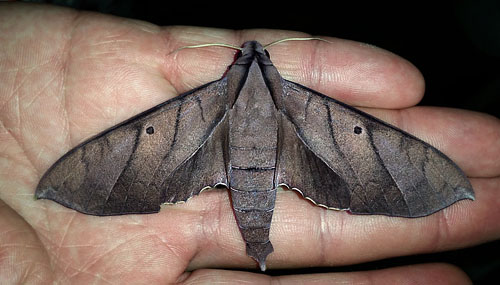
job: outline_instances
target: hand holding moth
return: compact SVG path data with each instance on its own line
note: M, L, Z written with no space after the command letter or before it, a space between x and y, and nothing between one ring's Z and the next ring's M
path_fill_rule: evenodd
M30 168L20 161L11 173L24 174L20 169L32 169L31 180L9 178L8 183L24 183L8 192L2 191L2 200L27 221L41 238L39 246L47 249L43 258L70 264L79 271L99 273L104 267L84 267L96 259L100 265L112 266L114 260L138 259L154 264L155 276L175 278L186 269L227 266L249 266L228 200L228 194L223 191L208 191L182 205L169 206L156 215L98 218L81 215L56 205L22 202L12 196L32 192L41 174L62 154L87 138L165 100L170 96L189 90L203 82L219 79L231 60L231 51L216 49L188 51L168 57L168 51L184 45L215 41L208 38L181 38L187 31L183 29L158 30L151 26L138 28L134 23L116 24L112 17L103 20L117 25L114 29L101 29L91 21L82 23L99 31L91 35L76 34L76 44L70 49L71 59L63 58L65 73L62 90L40 75L53 73L56 80L63 78L51 66L39 73L32 73L31 87L35 89L45 82L48 87L38 92L27 92L23 99L29 108L21 108L19 112L30 123L21 125L17 134L12 116L2 117L3 125L13 134L11 145L19 147ZM470 206L453 207L425 220L411 220L373 216L356 216L313 207L292 192L278 192L272 237L275 248L281 248L268 263L275 267L289 267L354 263L384 257L458 247L494 238L494 233L478 235L474 228L466 228L476 219L481 219L475 208L489 207L477 201ZM319 63L324 69L340 66L337 71L328 70L322 75L328 79L328 74L342 74L336 82L321 80L322 85L293 76L301 65L296 62L309 57L315 44L302 43L272 50L272 60L283 75L292 74L290 79L358 106L394 108L407 107L418 101L423 85L419 73L409 64L390 53L337 39L334 50L319 44L315 53L329 59ZM458 162L469 175L475 177L493 177L498 174L498 166L487 162L498 148L494 148L474 165L467 162L472 155L476 157L485 151L483 146L469 144L465 153L460 144L470 143L482 128L490 130L499 125L494 119L468 112L427 108L414 108L403 111L371 110L385 119L412 117L409 121L402 119L406 130L432 142ZM433 228L446 217L451 220L451 235L437 245L429 242L443 229ZM463 130L472 129L462 138L444 136L438 130ZM491 183L471 181L477 193L493 191ZM407 240L409 231L416 233L413 246L407 248L400 240ZM113 268L132 266L137 276L145 269L131 262ZM126 37L113 38L123 29L133 30ZM276 36L267 32L260 42L275 40ZM481 136L481 143L494 145L493 138L488 140ZM291 60L283 55L292 52L298 55ZM280 64L293 64L292 69L280 68ZM98 255L112 248L119 249L106 255ZM226 42L232 42L232 34L228 32ZM166 34L171 47L164 47ZM382 233L391 230L391 240ZM23 141L22 146L14 142L16 137ZM371 58L371 65L366 68L366 58ZM72 13L57 11L70 18ZM466 121L468 125L458 124L458 120ZM326 259L318 259L326 252ZM56 54L61 52L56 49L50 49ZM16 109L7 109L13 115ZM53 272L60 277L63 272ZM76 274L75 279L85 275Z

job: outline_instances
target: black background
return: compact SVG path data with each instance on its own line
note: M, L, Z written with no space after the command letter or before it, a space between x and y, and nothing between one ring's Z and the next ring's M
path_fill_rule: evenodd
M318 36L331 36L369 43L391 51L407 59L420 69L426 79L426 94L420 105L430 105L452 107L478 111L500 117L500 1L444 1L420 2L401 1L397 4L385 4L374 1L370 4L360 2L348 4L342 2L326 1L279 2L265 1L201 2L185 1L181 3L170 1L141 1L137 0L75 1L40 1L87 10L97 11L124 17L139 19L159 25L189 25L235 29L266 28L303 31ZM358 265L335 268L321 268L302 270L265 272L269 274L293 274L313 272L351 271L384 268L397 265L431 262L448 262L459 266L478 284L492 282L489 278L500 279L500 242L496 241L471 248L441 253L389 259Z

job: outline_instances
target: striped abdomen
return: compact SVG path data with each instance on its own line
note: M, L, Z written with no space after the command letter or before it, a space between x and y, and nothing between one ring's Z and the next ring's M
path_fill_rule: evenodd
M276 183L275 178L277 151L278 131L277 113L270 94L256 65L252 65L249 70L248 80L240 92L238 99L230 111L228 148L229 152L229 165L228 170L229 184L234 212L241 232L247 246L247 254L259 262L261 269L265 269L265 257L274 250L269 240L269 233L276 196Z

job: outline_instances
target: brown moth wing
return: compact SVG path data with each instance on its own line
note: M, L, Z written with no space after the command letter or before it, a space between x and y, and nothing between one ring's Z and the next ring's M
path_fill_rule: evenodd
M283 79L282 103L283 102L282 130L284 134L278 168L278 182L299 191L315 203L329 208L342 209L358 214L381 214L393 216L412 217L426 216L446 207L462 199L475 199L472 187L463 172L448 158L438 150L425 142L409 134L356 109L301 85ZM296 133L296 138L292 138L292 133Z
M41 179L35 194L37 198L49 199L86 214L99 215L114 215L159 212L161 203L173 203L186 200L208 186L227 183L223 145L227 130L224 126L227 109L227 79L223 79L208 84L165 102L97 135L71 150L54 164Z

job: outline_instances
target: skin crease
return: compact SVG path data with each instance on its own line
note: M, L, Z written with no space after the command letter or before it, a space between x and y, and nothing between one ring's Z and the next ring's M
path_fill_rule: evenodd
M309 36L298 32L267 30L234 31L189 27L158 27L144 22L48 6L7 4L0 8L0 179L0 283L155 283L188 283L238 282L349 283L467 284L471 281L457 268L443 264L414 265L374 271L269 277L265 275L232 271L231 268L257 268L255 262L248 257L231 209L227 191L209 190L183 204L163 206L159 214L100 217L83 215L50 201L34 201L33 194L40 177L60 156L83 140L144 110L204 83L220 78L234 57L234 51L222 48L206 48L170 53L177 48L188 45L218 42L240 45L247 40L256 39L265 44L281 38ZM340 39L326 38L332 44L316 41L283 43L269 48L271 58L283 77L365 110L431 143L453 159L469 176L476 194L476 201L462 201L426 218L412 219L377 216L361 216L315 207L292 191L278 191L271 235L275 251L268 259L268 269L347 265L390 257L447 250L475 245L500 238L500 161L500 120L484 114L447 108L413 107L424 94L424 81L418 70L404 59L376 47Z

